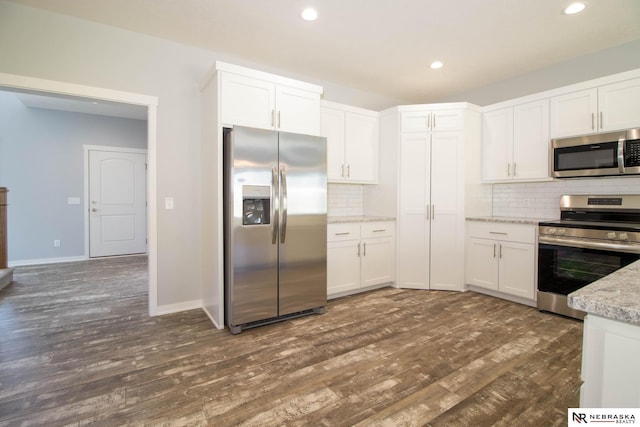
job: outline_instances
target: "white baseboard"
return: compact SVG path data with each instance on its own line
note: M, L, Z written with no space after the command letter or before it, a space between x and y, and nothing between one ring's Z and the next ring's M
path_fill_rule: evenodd
M173 304L161 305L157 306L156 315L162 315L171 314L179 312L202 308L202 299L187 301L182 302Z
M61 257L57 258L35 259L9 261L9 267L28 266L46 264L51 264L62 263L84 261L88 259L83 256L76 256L74 257Z

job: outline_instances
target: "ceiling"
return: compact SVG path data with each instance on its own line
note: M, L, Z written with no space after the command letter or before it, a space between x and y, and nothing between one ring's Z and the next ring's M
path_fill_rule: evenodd
M588 0L588 7L581 14L570 16L561 13L570 0L147 0L11 0L15 2L195 46L313 79L330 82L413 103L435 102L458 93L485 86L617 45L640 39L640 0ZM314 22L303 21L299 15L305 6L315 6L320 17ZM432 71L428 66L435 60L444 61L444 68Z

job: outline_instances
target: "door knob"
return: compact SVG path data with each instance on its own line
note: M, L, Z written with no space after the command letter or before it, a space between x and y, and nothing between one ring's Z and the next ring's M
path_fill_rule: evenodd
M91 210L92 212L96 212L97 210L97 208L92 208Z

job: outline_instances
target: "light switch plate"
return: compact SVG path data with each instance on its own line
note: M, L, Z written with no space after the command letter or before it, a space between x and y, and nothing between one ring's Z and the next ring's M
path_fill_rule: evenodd
M68 197L68 205L80 205L80 197Z
M170 210L174 209L174 201L173 197L165 197L165 209Z

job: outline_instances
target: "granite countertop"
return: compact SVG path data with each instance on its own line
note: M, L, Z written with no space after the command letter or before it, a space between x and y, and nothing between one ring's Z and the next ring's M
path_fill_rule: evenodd
M573 308L603 317L640 326L640 260L629 265L568 295L568 305Z
M380 221L395 221L395 217L379 216L327 216L327 224L340 223L367 222Z
M553 219L533 218L511 217L495 217L491 216L489 217L485 216L483 217L466 217L466 221L492 222L501 223L526 224L531 225L537 225L541 222L549 221L553 221Z

